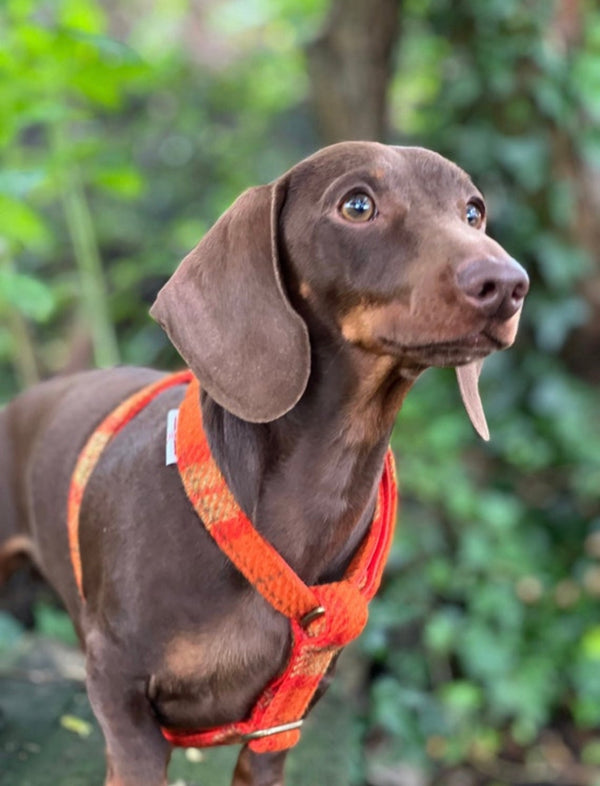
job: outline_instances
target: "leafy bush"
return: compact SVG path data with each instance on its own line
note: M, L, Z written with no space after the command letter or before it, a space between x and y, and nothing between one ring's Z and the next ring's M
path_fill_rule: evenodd
M396 121L403 136L447 154L471 173L491 207L491 232L529 271L533 281L516 347L487 361L481 385L493 436L488 447L477 443L460 406L452 374L430 370L416 387L399 418L394 437L405 500L396 552L384 591L376 603L364 649L376 665L370 723L387 731L395 742L394 756L422 759L429 754L446 762L493 757L504 743L503 729L521 744L531 743L542 730L566 715L582 728L595 729L600 721L598 601L600 594L600 422L597 415L598 391L569 373L563 349L570 331L588 318L584 281L599 270L577 235L578 173L599 163L600 139L591 124L599 87L600 13L589 9L582 44L574 49L562 48L550 29L557 9L551 4L440 2L411 4L394 96L407 96L414 72L427 89L397 107ZM558 156L563 149L575 152L568 168Z
M600 592L600 439L596 389L572 373L567 340L590 316L587 286L598 283L598 259L580 237L583 177L598 177L600 162L597 97L600 92L600 13L592 2L583 2L581 41L562 38L555 2L499 0L473 4L463 0L405 0L396 74L389 99L395 141L430 146L460 163L482 188L490 205L492 234L529 269L533 282L516 348L488 360L481 384L493 438L485 447L471 433L450 371L429 370L408 398L394 434L403 500L399 534L382 594L374 601L369 628L360 644L371 668L370 706L365 722L372 739L388 741L390 758L490 761L511 736L526 744L560 716L586 730L600 723L600 631L597 611ZM312 0L225 2L206 12L203 31L185 30L187 14L180 4L159 4L145 16L121 10L128 33L121 43L109 35L111 21L98 0L6 0L0 11L0 153L0 398L6 399L20 386L63 366L82 332L91 336L97 361L177 365L178 357L146 313L149 301L177 262L244 186L269 180L319 145L306 105L308 89L301 47L320 25L325 4ZM598 761L592 742L584 750L589 761Z

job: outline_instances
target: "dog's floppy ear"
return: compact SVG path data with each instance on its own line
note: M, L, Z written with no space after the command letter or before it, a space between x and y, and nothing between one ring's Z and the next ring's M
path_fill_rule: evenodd
M185 258L159 293L150 313L157 320L209 395L226 409L243 419L254 422L266 422L276 419L291 409L304 392L310 371L310 347L306 324L288 302L281 279L278 249L278 221L285 194L285 181L277 181L273 184L252 188L243 193Z

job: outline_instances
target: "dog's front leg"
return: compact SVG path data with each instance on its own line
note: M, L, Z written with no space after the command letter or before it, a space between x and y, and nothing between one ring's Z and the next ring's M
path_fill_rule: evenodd
M134 676L127 669L127 657L101 635L95 633L86 638L86 656L87 689L92 707L103 731L106 743L107 767L106 786L167 786L167 768L172 747L163 737L146 695L146 684L144 678Z
M284 778L283 773L285 760L288 752L287 750L273 753L254 753L246 746L240 751L231 786L284 786Z

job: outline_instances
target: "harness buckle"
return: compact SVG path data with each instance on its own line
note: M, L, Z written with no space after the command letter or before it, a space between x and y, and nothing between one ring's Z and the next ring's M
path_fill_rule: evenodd
M306 614L300 619L300 625L305 628L314 620L326 613L326 609L322 606L317 606Z
M261 729L241 735L239 740L244 743L254 740L264 738L277 734L298 729L303 725L303 718L302 720L287 723L265 729Z

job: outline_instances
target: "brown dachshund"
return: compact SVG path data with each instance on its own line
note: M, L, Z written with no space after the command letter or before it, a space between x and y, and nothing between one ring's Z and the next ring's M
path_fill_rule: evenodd
M485 437L485 423L477 392L477 377L482 358L513 343L528 279L523 269L486 235L484 198L461 169L430 150L358 142L333 145L306 159L271 184L246 190L186 258L159 294L152 312L201 383L204 427L215 460L244 513L308 585L340 579L369 527L384 457L397 412L418 375L429 366L458 366L461 391L473 423ZM285 666L290 644L290 624L241 577L200 524L183 491L176 467L164 465L166 412L178 407L185 391L180 385L163 392L110 442L92 474L83 499L79 537L86 603L77 594L65 525L68 490L78 453L99 422L130 394L162 376L158 371L119 367L50 380L22 394L0 413L0 566L6 574L16 553L27 551L64 600L86 652L88 694L107 741L108 786L164 786L171 748L158 723L174 728L209 728L246 717L265 685ZM285 751L259 754L243 746L233 778L233 786L282 786Z

